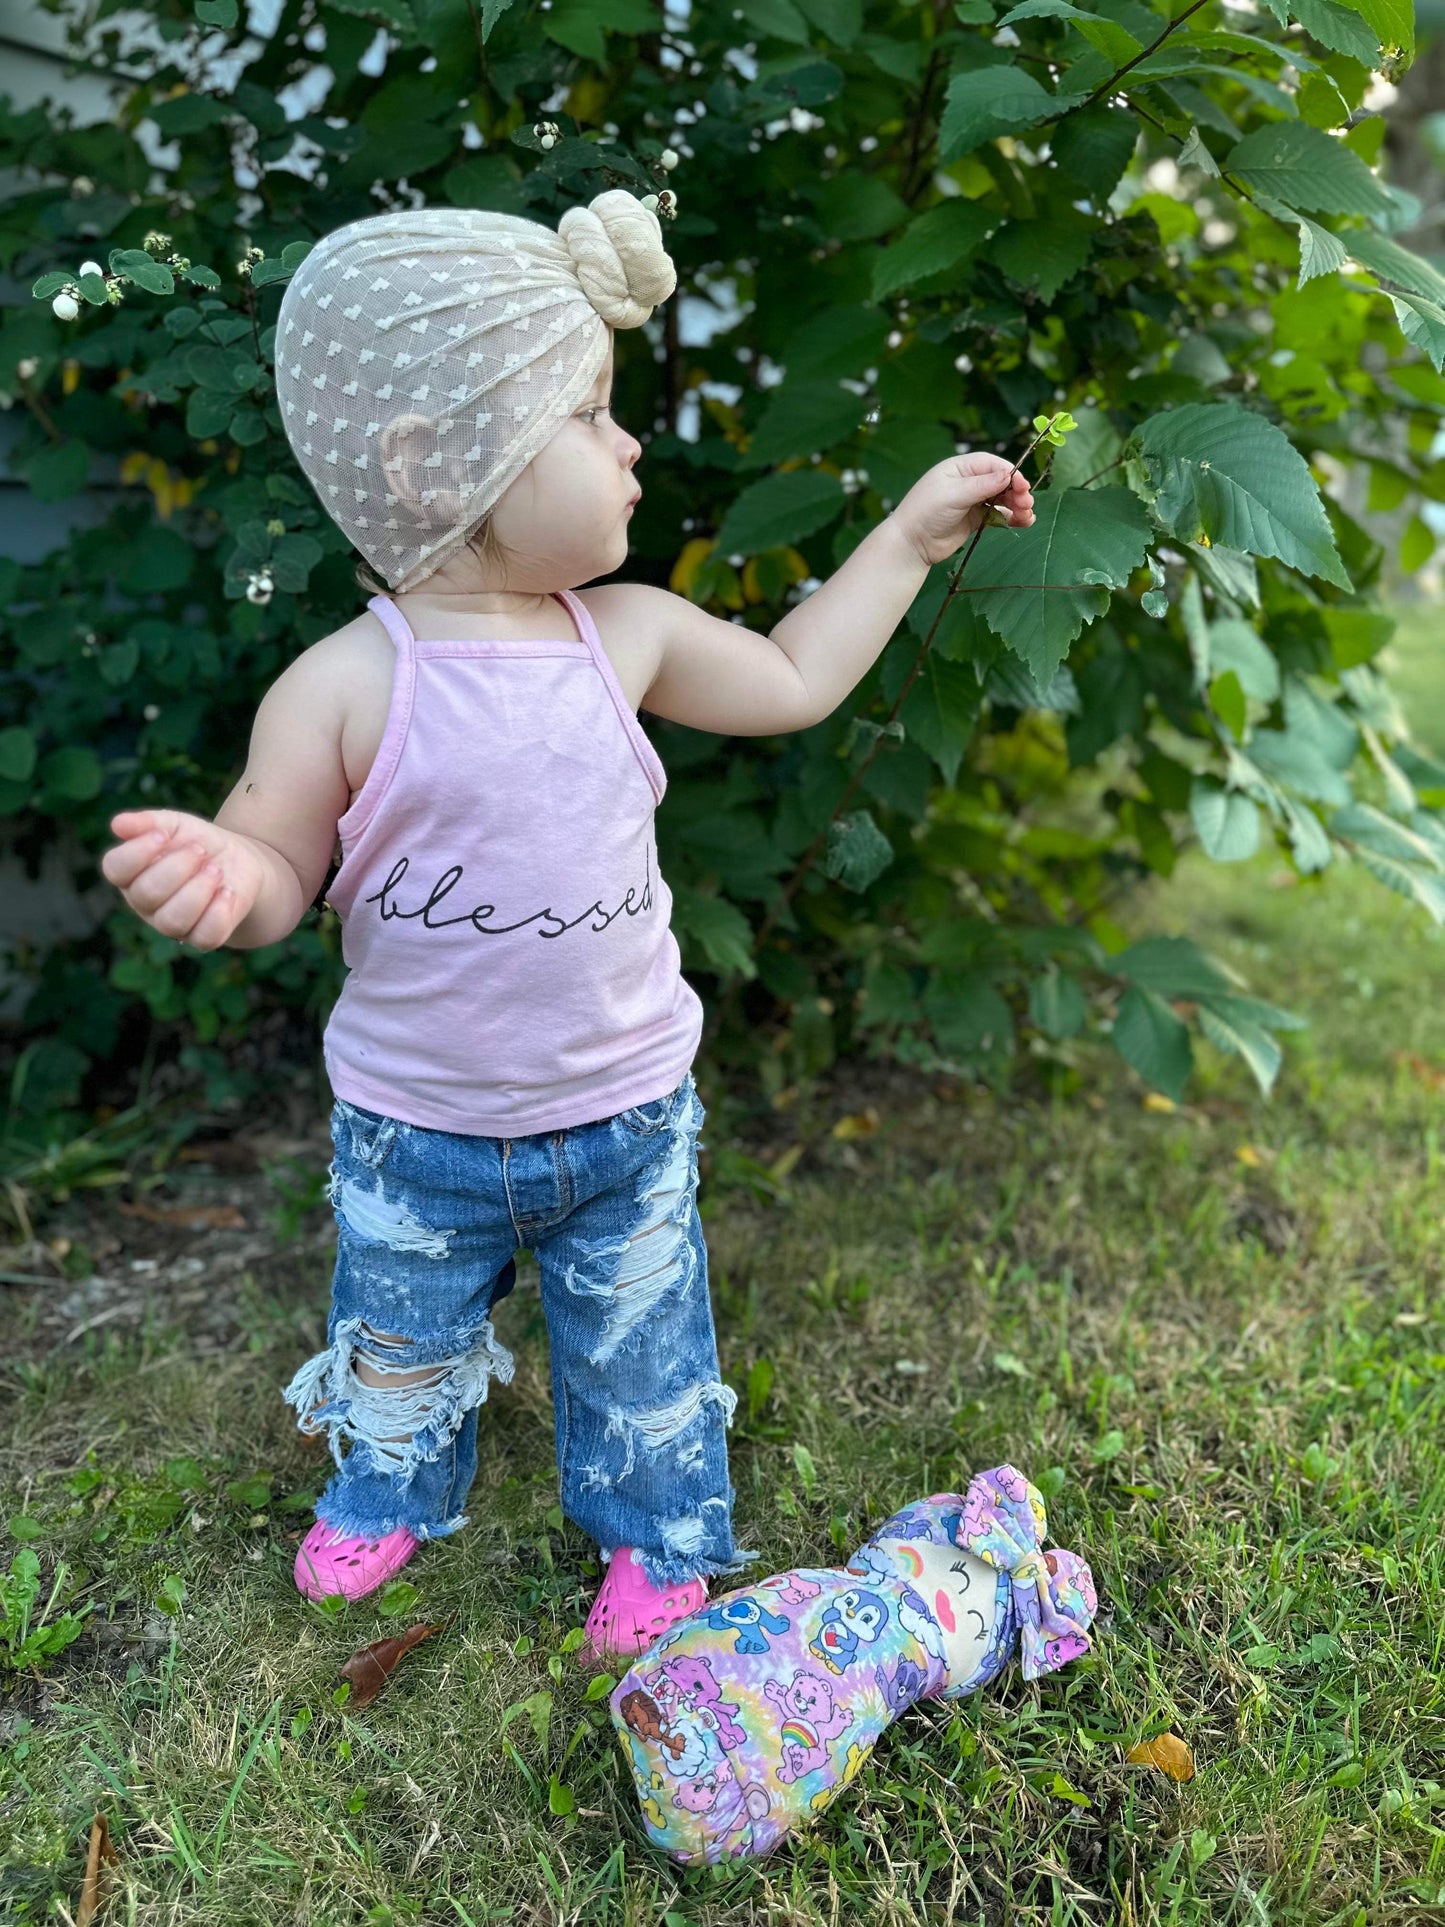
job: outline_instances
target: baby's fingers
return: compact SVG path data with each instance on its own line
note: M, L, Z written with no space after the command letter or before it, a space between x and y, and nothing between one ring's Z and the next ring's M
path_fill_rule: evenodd
M178 845L164 844L156 851L147 844L141 855L141 866L121 892L130 906L148 919L197 874L208 861L204 847L196 841ZM213 863L216 881L220 880L219 866Z
M218 948L231 936L239 921L235 893L223 885L215 894L184 940L198 950L206 951Z
M206 868L180 887L162 904L148 915L147 920L160 933L180 941L191 941L191 933L208 911L222 886L218 871Z

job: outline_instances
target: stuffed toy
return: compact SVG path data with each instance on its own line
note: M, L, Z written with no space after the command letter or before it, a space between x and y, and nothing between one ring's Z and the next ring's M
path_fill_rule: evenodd
M916 1701L961 1698L994 1680L1017 1651L1025 1679L1033 1680L1086 1652L1097 1601L1088 1564L1068 1551L1042 1549L1048 1525L1041 1494L1020 1472L1006 1464L974 1477L966 1494L937 1495L905 1508L885 1522L841 1569L793 1571L732 1591L672 1627L632 1665L610 1696L610 1710L635 1781L648 1838L680 1863L691 1865L764 1854L819 1815L859 1771L882 1731Z

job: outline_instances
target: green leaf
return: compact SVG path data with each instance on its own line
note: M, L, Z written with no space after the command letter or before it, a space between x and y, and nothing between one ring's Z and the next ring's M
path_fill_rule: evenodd
M1233 670L1227 670L1213 679L1209 686L1210 701L1216 714L1237 741L1244 741L1247 725L1247 700L1238 676Z
M1378 37L1362 16L1361 9L1334 0L1264 0L1282 26L1287 26L1293 16L1320 45L1357 60L1369 70L1379 64L1380 50Z
M845 48L851 48L861 31L863 15L862 0L797 0L798 7L832 44Z
M1071 115L1062 121L1051 141L1052 158L1062 177L1087 189L1096 207L1102 207L1117 185L1133 155L1140 129L1134 114L1121 109L1100 107ZM1179 155L1179 166L1184 166L1184 155Z
M1232 671L1236 675L1244 693L1263 702L1271 703L1279 697L1281 688L1280 666L1269 647L1249 625L1236 618L1209 624L1209 658L1212 676Z
M1012 1014L1007 1003L987 975L945 966L934 971L922 997L923 1008L942 1052L967 1060L1011 1055L1014 1046Z
M1111 588L1120 588L1144 561L1151 533L1147 515L1132 491L1114 486L1085 489L1049 489L1036 498L1034 526L1023 530L985 529L970 565L970 576L984 585L973 599L991 628L1027 663L1037 682L1046 687L1086 622L1092 622L1108 608Z
M1128 982L1167 997L1194 1000L1232 995L1235 981L1191 939L1180 937L1156 937L1140 940L1109 960L1109 967Z
M954 74L949 83L939 133L939 164L945 166L999 135L1029 127L1058 115L1061 104L1029 74L1014 64L992 65Z
M953 786L963 755L981 709L983 695L972 663L951 661L939 654L935 645L925 657L923 666L903 703L900 717L908 736L936 762L945 782Z
M1362 847L1355 851L1359 859L1374 876L1390 888L1416 902L1428 911L1436 923L1445 923L1445 878L1377 851Z
M757 973L752 956L752 928L743 912L734 904L721 897L707 894L679 883L673 883L673 928L695 944L708 963L720 970L737 970L750 979Z
M1344 589L1353 587L1338 558L1330 525L1308 466L1280 429L1260 415L1231 402L1191 404L1149 418L1138 432L1143 460L1158 491L1155 509L1171 532L1191 542L1202 534L1228 547L1278 559L1306 574L1319 576Z
M1281 1048L1262 1026L1234 1013L1224 1013L1204 1002L1198 1008L1200 1028L1206 1039L1218 1049L1236 1054L1244 1060L1265 1096L1269 1095L1282 1060Z
M1243 861L1253 856L1259 845L1261 826L1258 807L1249 797L1225 788L1213 778L1197 777L1191 787L1190 814L1205 851L1213 860L1221 862Z
M960 197L944 201L911 222L901 235L874 259L872 297L877 302L907 285L956 267L976 251L1001 223L1002 214Z
M1445 309L1412 294L1390 294L1390 299L1402 332L1408 340L1426 354L1438 373L1445 369Z
M228 30L236 27L238 19L238 0L196 0L195 17L204 24Z
M733 502L717 535L718 554L741 553L748 556L770 547L793 544L827 525L840 511L847 500L839 478L818 468L804 467L769 476L745 489Z
M780 356L790 379L817 380L860 377L881 360L892 324L890 314L870 305L829 306L787 336Z
M1055 1041L1065 1040L1077 1034L1084 1024L1087 1008L1083 988L1078 979L1070 973L1054 968L1035 979L1030 989L1029 1018L1044 1035Z
M1237 177L1248 187L1277 198L1291 208L1372 217L1391 216L1395 204L1364 162L1338 139L1301 121L1280 121L1251 131L1232 149L1224 164L1226 172Z
M1395 48L1408 57L1413 55L1415 47L1415 11L1411 0L1348 0L1378 38L1383 52Z
M120 249L111 251L108 264L113 272L126 276L138 287L155 294L171 294L174 290L174 278L171 270L142 249Z
M1438 306L1445 306L1445 276L1429 263L1386 236L1363 229L1352 231L1344 238L1350 258L1376 276L1388 280Z
M37 746L31 730L21 726L13 726L0 731L0 780L22 783L27 782L34 771L37 758Z
M1065 283L1087 263L1099 224L1076 213L1066 218L1010 222L991 242L987 255L1010 280L1022 288L1032 288L1044 302L1051 302Z
M1255 732L1249 745L1251 758L1266 774L1291 787L1300 795L1311 800L1342 806L1351 800L1352 792L1347 778L1325 760L1314 743L1293 731L1260 730Z
M223 123L238 111L235 104L207 94L188 92L151 104L146 110L162 135L168 140L177 136L191 136ZM231 20L226 25L235 25L235 9L233 5Z
M1366 803L1356 802L1336 811L1330 822L1330 830L1334 836L1351 841L1361 849L1373 851L1398 861L1418 863L1427 868L1445 870L1445 866L1430 840L1399 820Z
M1253 556L1219 545L1208 546L1191 542L1189 546L1198 574L1217 595L1242 606L1259 609L1260 603L1257 568Z
M884 179L872 173L858 174L851 170L820 181L811 190L815 212L831 237L846 242L873 240L900 227L909 219L911 208Z
M39 763L38 780L51 795L77 801L89 800L99 794L104 780L102 766L94 751L88 746L70 745L53 750Z
M888 839L878 827L870 811L865 808L851 811L829 823L826 852L822 865L823 873L854 891L864 891L893 862L895 852Z
M1161 998L1151 991L1132 985L1122 996L1110 1035L1117 1050L1145 1081L1177 1103L1181 1101L1194 1063L1187 1027Z
M40 502L55 502L74 496L85 486L88 473L89 450L85 441L75 438L47 444L31 457L25 471L25 477L31 494Z
M826 452L858 430L864 415L867 400L834 382L795 382L784 382L776 391L738 463L738 468L771 467L799 456Z
M760 35L805 45L811 40L809 24L792 0L742 0L741 11L745 20L757 30Z
M1297 223L1300 241L1300 259L1297 286L1302 288L1309 280L1337 271L1347 259L1345 246L1336 235L1299 213L1291 216Z

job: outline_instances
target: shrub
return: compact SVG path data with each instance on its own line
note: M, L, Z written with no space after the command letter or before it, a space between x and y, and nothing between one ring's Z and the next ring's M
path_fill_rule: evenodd
M1401 243L1420 206L1379 172L1383 121L1361 107L1374 73L1397 74L1412 56L1410 11L1396 0L1293 0L1236 25L1218 0L1192 0L1172 19L1139 0L956 0L953 8L850 0L746 0L667 26L651 7L410 0L289 0L269 35L242 33L233 0L157 10L165 45L110 125L73 129L55 112L0 113L0 158L29 178L2 230L7 262L40 297L0 329L0 378L28 414L14 465L45 501L82 489L96 454L118 458L131 498L34 567L1 564L0 802L28 851L67 831L87 883L115 808L157 802L211 815L236 772L256 702L289 657L356 613L353 558L292 464L272 392L274 320L282 285L315 236L364 213L426 201L501 208L548 222L610 185L660 195L682 288L717 298L719 331L682 344L677 299L618 349L621 416L655 423L631 570L761 631L840 563L925 468L966 444L1022 453L1034 418L1071 410L1076 431L1043 447L1035 529L986 531L967 562L938 565L874 668L831 718L790 738L726 740L655 722L671 781L658 829L685 965L714 995L715 1050L775 1088L850 1051L1003 1078L1023 1046L1057 1067L1100 1030L1149 1083L1178 1098L1199 1032L1271 1085L1288 1017L1179 935L1126 946L1110 906L1195 838L1216 861L1242 861L1269 839L1312 886L1345 858L1445 918L1445 772L1414 749L1376 660L1392 628L1375 595L1387 557L1374 516L1445 497L1445 278ZM22 1103L42 1114L82 1099L90 1069L124 1062L127 1019L142 1007L221 1089L226 1051L269 1009L326 1011L341 972L334 916L321 911L268 951L192 955L118 909L95 936L40 958ZM178 144L178 164L155 181L136 138L144 120ZM278 96L325 60L325 98L290 121ZM1430 530L1411 512L1397 554L1407 571L1429 557ZM233 52L235 79L205 82L201 42Z

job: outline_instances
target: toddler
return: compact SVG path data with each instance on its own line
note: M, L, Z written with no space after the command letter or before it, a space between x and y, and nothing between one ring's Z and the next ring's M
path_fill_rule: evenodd
M498 212L442 208L379 214L319 240L287 286L277 319L276 382L287 437L321 504L381 578L363 614L300 654L261 701L243 774L213 822L165 809L119 812L102 871L149 925L200 950L273 944L295 928L340 856L329 890L349 972L324 1034L335 1151L328 1192L340 1230L326 1345L285 1388L303 1430L328 1433L336 1465L296 1559L296 1584L309 1596L363 1597L460 1525L477 1462L478 1408L513 1366L491 1323L522 1247L536 1255L548 1328L562 1508L599 1546L606 1572L587 1622L584 1658L630 1657L706 1602L706 1581L748 1563L734 1544L725 1435L736 1397L720 1375L696 1193L702 1106L691 1069L702 1026L701 1000L682 976L653 829L667 779L637 709L725 735L783 734L826 718L876 659L934 563L953 553L992 497L1015 524L1033 521L1028 486L994 455L957 457L928 472L835 575L763 636L653 587L616 582L576 592L624 562L641 446L609 410L616 330L638 328L677 285L656 214L620 188L564 212L558 230Z

